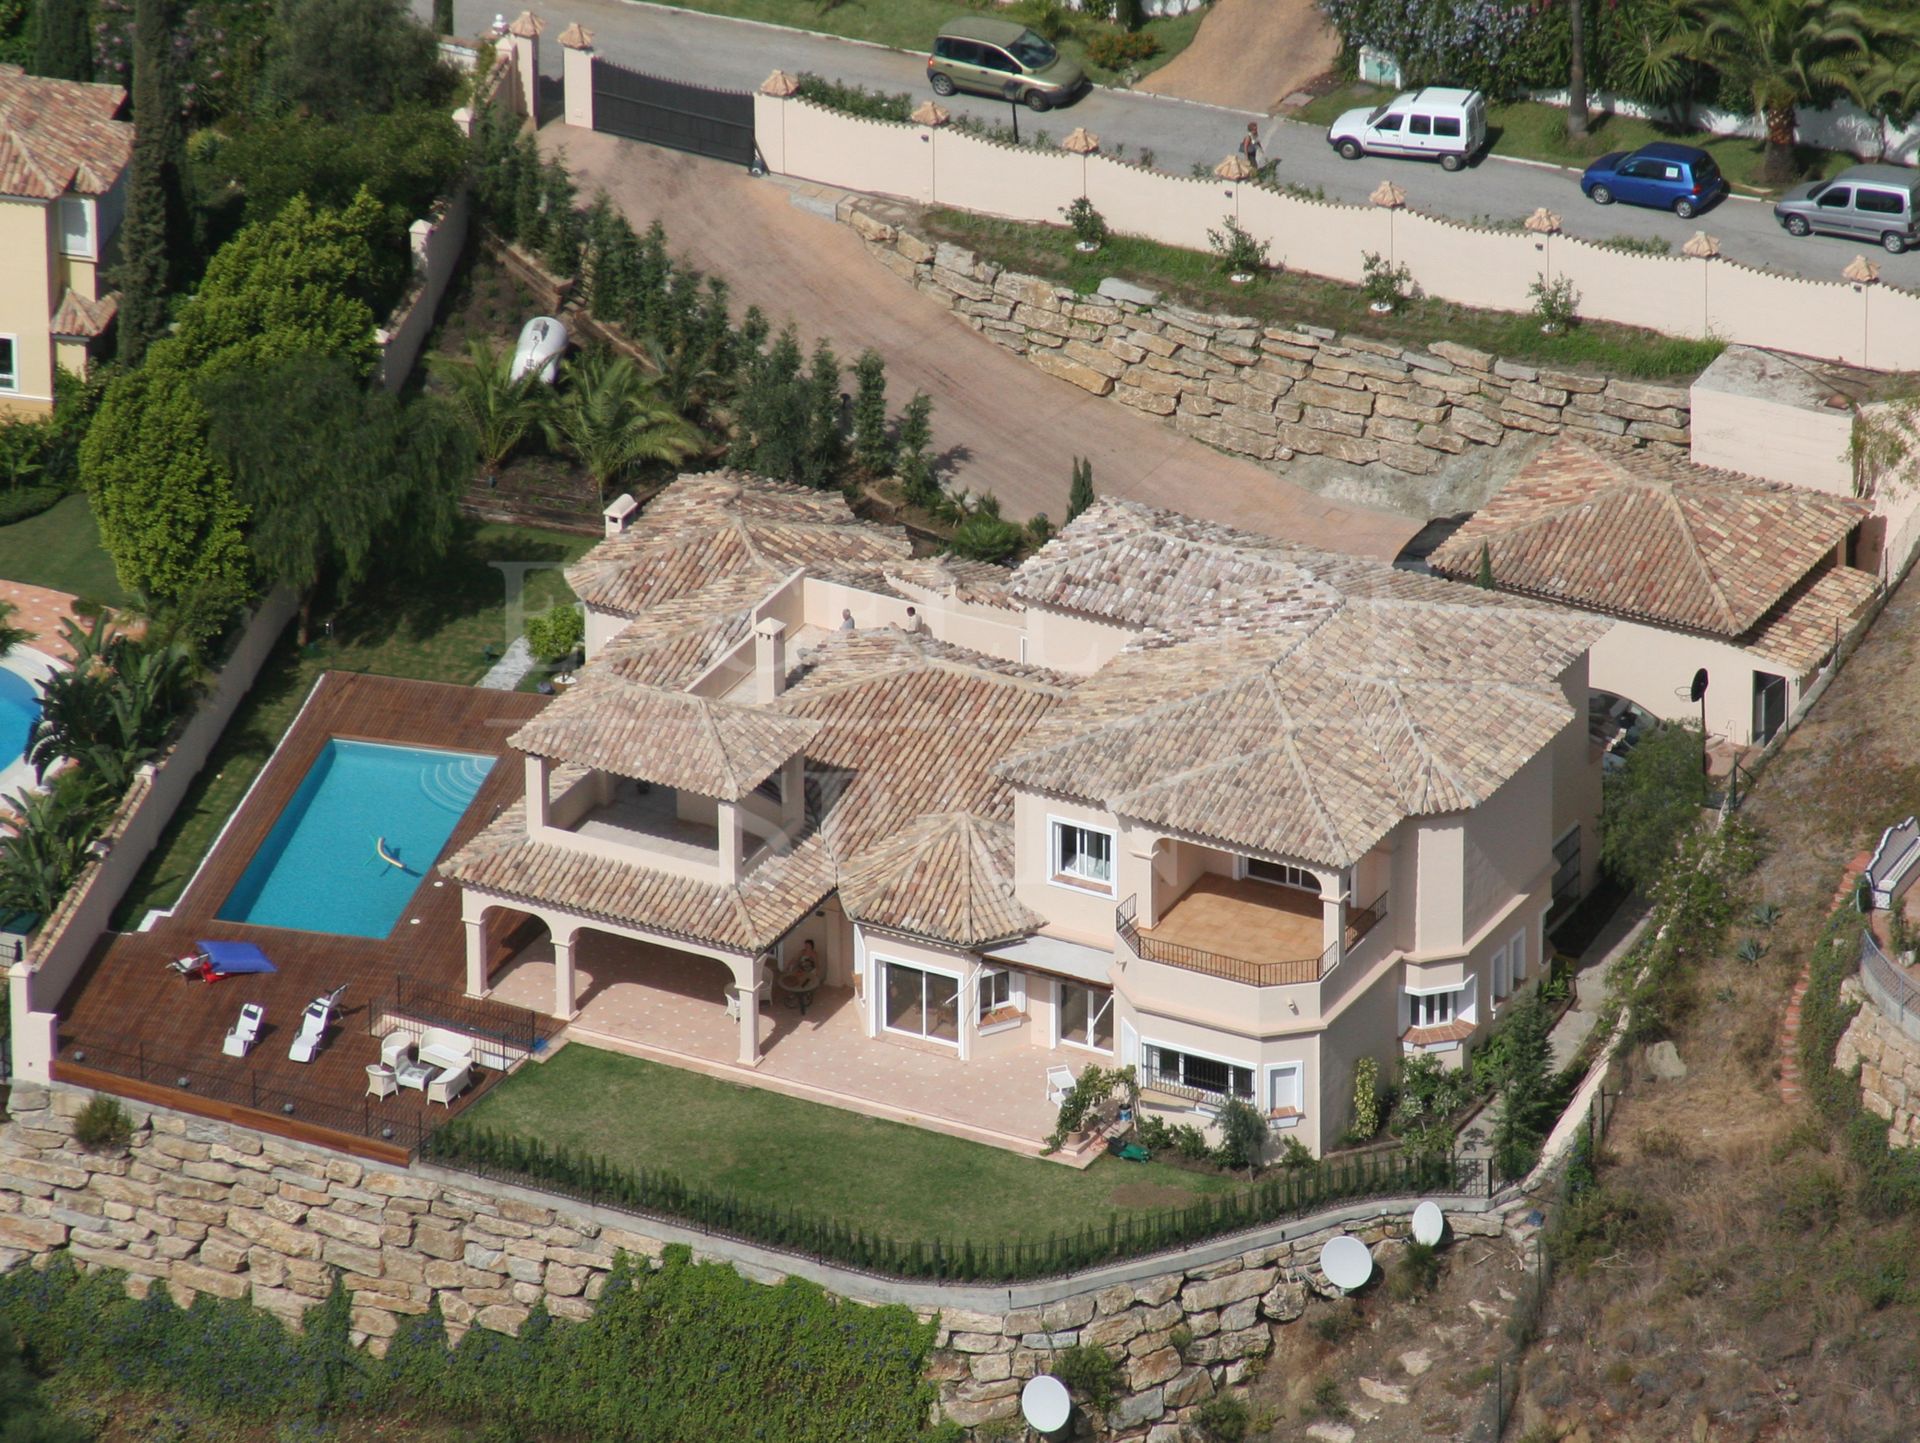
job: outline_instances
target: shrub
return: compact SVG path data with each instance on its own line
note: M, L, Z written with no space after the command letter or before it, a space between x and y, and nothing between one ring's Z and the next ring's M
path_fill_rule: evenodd
M1221 1140L1214 1157L1224 1168L1255 1170L1259 1164L1267 1135L1266 1120L1259 1110L1241 1098L1229 1098L1222 1106L1217 1119Z
M1364 1327L1364 1320L1351 1300L1344 1300L1315 1313L1310 1325L1312 1331L1319 1340L1330 1346L1337 1346Z
M0 525L10 524L44 512L63 498L64 492L58 486L34 485L20 487L0 493Z
M1430 1293L1437 1283L1440 1263L1438 1248L1410 1239L1388 1275L1388 1291L1396 1300L1409 1301Z
M1109 231L1104 218L1087 197L1081 196L1061 210L1077 241L1097 246L1103 244L1108 239Z
M1247 1437L1251 1420L1246 1402L1237 1394L1220 1392L1207 1399L1197 1411L1196 1420L1204 1436L1219 1443L1239 1443Z
M822 106L864 119L904 123L909 122L914 105L913 97L906 93L887 93L835 80L829 80L810 72L803 72L798 78L798 97Z
M530 618L527 623L526 635L530 651L539 661L550 664L558 662L570 655L580 646L584 638L584 620L579 607L570 603L560 603L546 613Z
M1176 1326L1169 1332L1167 1342L1184 1361L1188 1350L1192 1346L1194 1339L1192 1331L1185 1323Z
M107 1153L123 1151L131 1144L133 1129L132 1119L118 1099L106 1094L96 1094L75 1117L73 1127L74 1140L89 1153Z
M1010 8L1008 16L1019 21L1048 41L1058 41L1072 32L1075 16L1074 11L1062 0L1020 0L1020 3Z
M1315 1384L1312 1394L1312 1405L1315 1411L1328 1418L1337 1419L1346 1417L1350 1412L1337 1379L1331 1375L1323 1375Z
M1255 275L1268 265L1269 242L1257 240L1240 226L1235 217L1225 216L1222 230L1208 229L1209 243L1223 270L1230 275Z
M1670 863L1679 839L1696 825L1704 795L1701 734L1697 728L1663 723L1641 737L1619 771L1605 777L1601 833L1601 861L1608 871L1626 886L1648 888Z
M1190 1161L1203 1161L1210 1155L1211 1149L1202 1130L1193 1124L1176 1124L1171 1129L1173 1144L1183 1158Z
M949 538L948 551L975 561L1002 562L1012 557L1020 548L1025 538L1021 526L1001 518L997 498L989 495L979 498L976 507L965 516Z
M1110 1407L1118 1396L1121 1377L1120 1365L1103 1347L1089 1344L1076 1344L1061 1351L1054 1357L1052 1371L1072 1392L1078 1395L1092 1408L1103 1411Z
M1160 49L1157 37L1142 31L1105 30L1094 35L1086 42L1086 54L1089 61L1096 66L1109 71L1120 71L1132 64L1152 57Z
M1316 1164L1316 1160L1310 1150L1295 1137L1289 1135L1284 1138L1280 1145L1280 1155L1275 1161L1275 1165L1283 1169L1294 1171L1311 1168Z
M1542 327L1558 332L1567 330L1575 320L1580 297L1569 278L1564 276L1550 281L1541 273L1530 285L1528 293L1533 302L1533 314Z
M1398 309L1408 298L1412 279L1410 270L1406 265L1393 266L1379 253L1367 252L1363 254L1363 278L1361 289L1369 305L1383 305L1389 309Z
M1378 1089L1379 1064L1375 1058L1363 1057L1357 1061L1354 1069L1352 1134L1363 1141L1377 1136L1381 1123Z

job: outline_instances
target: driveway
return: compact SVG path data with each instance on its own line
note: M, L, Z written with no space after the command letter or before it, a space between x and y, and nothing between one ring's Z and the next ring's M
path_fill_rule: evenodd
M958 488L996 494L1009 516L1023 519L1038 511L1063 520L1074 457L1091 458L1096 490L1337 551L1391 557L1418 527L1415 521L1361 505L1325 498L1251 463L1214 452L1156 421L1036 371L1023 359L984 339L873 260L851 229L792 202L807 199L805 188L749 176L742 168L554 123L540 133L543 150L564 153L585 197L603 188L638 230L659 218L677 255L729 282L737 305L758 304L776 327L793 320L806 349L824 335L847 366L869 345L885 356L893 412L918 389L933 397L935 448L949 463L946 475Z
M1734 197L1691 224L1664 213L1626 206L1596 207L1579 194L1576 172L1536 163L1489 158L1455 175L1425 163L1379 159L1343 162L1326 146L1321 129L1258 114L1136 92L1095 90L1068 110L1041 117L1021 115L1023 135L1045 128L1056 140L1078 124L1097 132L1109 151L1122 144L1130 156L1151 149L1160 169L1184 175L1195 162L1211 166L1235 149L1249 119L1257 119L1283 183L1322 190L1329 199L1363 204L1382 179L1393 178L1417 210L1462 220L1518 221L1542 205L1560 214L1567 233L1595 239L1626 237L1665 239L1675 251L1699 227L1719 239L1726 257L1832 282L1862 245L1827 238L1792 239L1777 227L1766 204ZM740 89L756 88L772 70L809 71L886 91L928 96L923 57L856 42L623 0L567 0L542 12L550 23L542 49L542 72L560 75L559 30L576 19L595 34L597 53L611 61L689 83ZM1920 289L1920 248L1896 258L1873 249L1885 283ZM499 13L494 5L456 0L456 29L475 34ZM1007 120L1006 104L958 95L943 105L987 119ZM431 13L427 0L410 0L421 16Z
M1214 0L1190 46L1177 57L1138 81L1138 91L1267 113L1334 67L1342 47L1339 37L1312 0Z

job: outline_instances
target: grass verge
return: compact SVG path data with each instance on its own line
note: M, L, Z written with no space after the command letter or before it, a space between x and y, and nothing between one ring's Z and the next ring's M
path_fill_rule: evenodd
M576 1044L509 1077L471 1109L464 1119L476 1127L527 1136L583 1154L601 1154L622 1167L666 1171L692 1187L704 1185L751 1203L770 1203L883 1234L996 1242L1104 1223L1109 1215L1178 1206L1245 1185L1227 1176L1103 1158L1084 1170Z
M124 605L129 599L117 580L111 561L101 546L98 529L85 496L73 494L46 511L0 528L0 578L47 588L111 605Z
M1585 142L1573 142L1566 133L1566 110L1536 101L1517 101L1488 107L1489 150L1495 155L1545 161L1579 169L1605 153L1634 149L1657 140L1671 141L1697 147L1710 153L1732 186L1754 194L1771 195L1781 189L1763 184L1759 176L1765 150L1760 140L1693 130L1668 123L1617 115L1595 114ZM1347 109L1377 104L1396 92L1384 87L1354 83L1319 97L1290 117L1308 124L1328 125ZM1802 180L1823 178L1858 162L1847 153L1799 147L1795 156Z
M333 634L302 648L293 626L280 641L131 888L114 921L115 928L135 927L148 909L172 905L284 733L319 675L326 670L355 671L460 684L476 682L489 666L486 647L503 648L509 640L502 566L530 562L545 567L526 576L525 610L530 615L572 595L556 567L572 560L593 543L591 536L485 524L467 530L429 576L404 579L370 589L333 619Z
M1132 237L1114 235L1096 255L1077 253L1070 230L940 209L926 213L923 226L932 237L966 246L994 263L1091 293L1105 277L1117 276L1153 287L1171 299L1200 310L1252 316L1277 327L1309 324L1406 346L1423 346L1441 338L1513 359L1566 370L1588 369L1622 377L1671 381L1690 380L1721 354L1725 342L1679 338L1612 323L1582 321L1560 335L1543 336L1533 315L1479 310L1431 298L1418 299L1383 317L1372 314L1360 288L1294 272L1271 272L1246 287L1230 284L1213 255Z

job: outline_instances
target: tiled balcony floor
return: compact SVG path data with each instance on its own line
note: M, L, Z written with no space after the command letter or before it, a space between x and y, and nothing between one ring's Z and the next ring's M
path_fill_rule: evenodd
M1324 949L1321 901L1297 890L1254 880L1241 880L1210 874L1203 876L1163 914L1157 927L1141 929L1143 937L1254 963L1318 959Z
M1053 1065L1079 1072L1088 1062L1111 1059L1081 1049L1036 1047L1029 1042L1035 1023L976 1040L972 1057L964 1063L950 1047L891 1036L868 1038L862 1030L858 1000L848 988L822 987L804 1017L776 988L760 1010L758 1067L738 1063L740 1024L725 1014L724 990L731 975L716 961L586 930L575 942L577 1011L568 1038L871 1115L910 1123L1033 1154L1053 1128L1058 1110L1046 1100L1045 1073ZM494 975L493 998L546 1011L554 996L551 946L543 940L530 945Z

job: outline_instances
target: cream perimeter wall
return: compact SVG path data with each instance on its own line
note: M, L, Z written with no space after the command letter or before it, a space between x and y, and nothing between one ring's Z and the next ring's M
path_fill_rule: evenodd
M9 198L0 201L0 335L14 338L18 376L17 391L0 391L0 411L43 411L52 404L55 359L48 328L59 298L55 292L58 260L54 225L55 207L43 202Z
M1424 292L1463 304L1512 311L1529 309L1528 287L1537 276L1570 279L1579 294L1581 315L1695 337L1708 336L1885 370L1920 370L1920 294L1839 280L1818 281L1767 273L1725 257L1710 260L1626 253L1565 236L1479 229L1411 212L1315 201L1252 186L1168 175L1104 158L1011 147L952 130L860 120L804 102L756 95L756 140L770 171L848 188L1055 225L1070 201L1085 194L1116 231L1204 250L1207 230L1231 213L1285 266L1351 283L1361 280L1363 252L1378 252L1407 267Z
M1694 672L1703 666L1709 673L1706 713L1707 732L1743 746L1752 742L1753 678L1756 671L1785 675L1785 668L1723 641L1664 630L1631 622L1618 622L1591 650L1591 683L1593 688L1626 697L1661 719L1699 723L1702 709L1688 698ZM1797 707L1807 678L1787 675L1787 713Z

